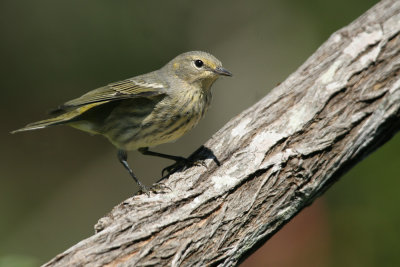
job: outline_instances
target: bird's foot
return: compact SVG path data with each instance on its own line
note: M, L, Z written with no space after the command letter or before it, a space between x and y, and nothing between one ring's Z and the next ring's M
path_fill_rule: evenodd
M168 176L177 171L183 171L187 169L192 166L202 166L206 167L206 166L203 160L198 160L188 159L183 157L179 157L174 164L171 165L166 167L162 170L162 176L163 178ZM165 175L163 174L166 173Z

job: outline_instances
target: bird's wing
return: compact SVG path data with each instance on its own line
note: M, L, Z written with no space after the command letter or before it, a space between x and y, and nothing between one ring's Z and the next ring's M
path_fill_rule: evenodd
M70 109L96 103L100 104L100 102L105 103L111 101L119 100L124 99L144 97L150 97L155 96L162 95L166 93L165 89L166 85L160 82L146 82L146 80L138 77L125 80L109 84L109 85L92 90L78 98L69 101L60 106L55 110L50 113L58 113L59 111L63 111L72 110Z
M133 79L129 79L123 81L112 83L108 85L91 91L85 94L78 98L72 100L65 103L64 106L78 106L104 101L117 100L129 98L146 97L154 96L156 95L165 94L165 85L160 83L147 83L143 81L138 81Z

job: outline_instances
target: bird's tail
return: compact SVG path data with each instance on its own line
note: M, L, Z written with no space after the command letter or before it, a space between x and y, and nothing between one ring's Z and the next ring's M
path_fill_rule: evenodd
M19 132L27 131L45 128L56 125L68 123L72 119L75 117L68 116L68 112L59 116L31 123L22 128L15 130L11 132L13 134Z
M98 105L102 103L101 101L100 103L96 103L87 105L70 110L69 111L65 110L59 115L48 119L35 122L29 124L22 128L15 130L11 132L13 134L19 132L27 131L45 128L56 125L65 124L69 124L69 123L74 121L74 119L93 107Z
M56 125L64 124L68 124L71 126L85 131L92 132L90 128L86 125L82 125L77 122L78 117L90 109L99 105L109 102L110 101L102 101L93 103L69 109L65 109L57 110L56 114L61 114L54 117L36 122L31 123L22 128L15 130L10 133L14 133L33 130L45 128Z

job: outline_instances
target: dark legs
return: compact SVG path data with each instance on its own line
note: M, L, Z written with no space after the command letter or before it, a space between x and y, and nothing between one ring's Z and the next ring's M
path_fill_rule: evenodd
M164 179L164 172L167 172L168 175L178 170L186 169L189 166L194 164L197 165L198 163L182 157L165 154L151 151L148 150L148 147L144 147L137 150L144 155L156 156L176 161L177 162L167 167L162 170L162 175ZM156 186L149 189L143 184L139 180L133 172L129 166L127 160L127 153L125 150L119 149L117 154L118 158L121 163L127 170L131 176L138 185L140 187L141 191L149 195L149 191L160 192L164 191L165 189L172 190L166 186L161 183Z
M121 163L128 171L131 176L135 181L141 189L141 191L145 192L147 195L149 191L145 185L143 185L135 175L132 170L129 166L127 162L127 152L124 150L118 150L118 158Z
M150 152L148 147L143 147L138 149L138 151L144 155L148 155L153 156L164 158L176 161L176 163L171 165L172 166L168 166L162 170L162 175L164 178L164 172L167 172L167 176L168 175L178 170L183 168L184 169L188 166L194 164L193 162L183 157L170 155L151 151Z
M139 148L138 151L144 155L156 156L159 157L173 160L178 162L179 161L186 161L186 158L183 157L170 155L156 152L151 151L147 150L150 148L146 147L142 147L144 148Z

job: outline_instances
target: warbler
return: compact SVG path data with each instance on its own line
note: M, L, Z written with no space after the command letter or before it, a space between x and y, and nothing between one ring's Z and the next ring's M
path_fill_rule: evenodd
M34 130L64 124L92 134L98 134L107 138L118 150L117 156L119 160L142 190L147 193L149 189L141 183L127 163L127 151L136 149L145 155L150 155L175 160L175 164L165 169L169 172L180 166L187 164L187 158L149 151L149 147L174 141L196 126L208 109L212 97L211 86L221 76L233 76L230 72L222 67L221 62L211 54L199 51L193 51L178 55L159 70L110 84L93 90L75 99L66 102L50 113L52 118L31 123L10 133Z

